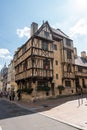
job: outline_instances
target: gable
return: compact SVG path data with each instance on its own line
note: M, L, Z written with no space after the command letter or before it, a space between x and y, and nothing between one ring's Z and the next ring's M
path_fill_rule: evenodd
M42 37L49 40L52 40L52 35L49 25L46 23L48 22L45 23L41 26L37 32L37 34L36 35L40 37Z

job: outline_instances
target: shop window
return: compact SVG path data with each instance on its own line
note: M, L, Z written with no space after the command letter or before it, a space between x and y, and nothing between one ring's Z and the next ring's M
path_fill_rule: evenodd
M71 87L71 81L67 80L65 82L65 86L67 87Z

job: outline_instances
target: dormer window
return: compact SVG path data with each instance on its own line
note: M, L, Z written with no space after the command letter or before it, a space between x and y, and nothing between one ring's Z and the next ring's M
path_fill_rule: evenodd
M45 31L44 30L44 35L47 39L49 36L49 32Z

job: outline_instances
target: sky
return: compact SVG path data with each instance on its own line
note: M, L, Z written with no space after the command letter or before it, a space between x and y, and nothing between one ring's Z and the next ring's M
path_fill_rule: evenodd
M30 36L30 31L31 23L34 22L38 23L39 26L41 26L43 22L48 21L50 25L56 29L59 28L73 40L74 47L78 48L77 49L77 52L79 56L82 51L86 51L86 55L87 53L87 0L0 0L0 70L5 64L8 66L13 58L14 54L18 47L22 46L29 38Z

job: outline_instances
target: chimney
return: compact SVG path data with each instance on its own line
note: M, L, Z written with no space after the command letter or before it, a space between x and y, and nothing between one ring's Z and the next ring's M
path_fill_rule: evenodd
M77 57L77 49L78 48L74 47L74 57Z
M38 29L38 24L34 22L32 22L31 27L31 37Z
M82 53L81 51L81 56L82 58L86 58L86 52L84 50Z

